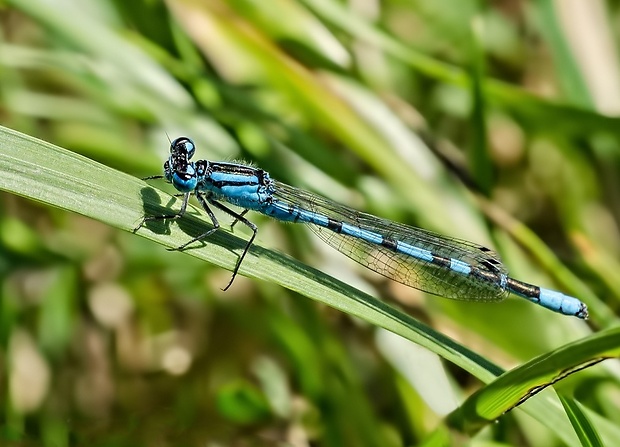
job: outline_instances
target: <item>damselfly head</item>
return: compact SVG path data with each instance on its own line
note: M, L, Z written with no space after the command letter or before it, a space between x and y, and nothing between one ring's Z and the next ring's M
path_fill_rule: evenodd
M191 192L196 188L198 179L194 163L190 161L195 152L195 146L192 140L186 137L180 137L171 142L170 149L170 155L168 160L164 165L164 170L166 179L173 184L176 189L182 192Z
M195 146L194 142L190 139L186 137L179 137L172 141L170 147L170 151L171 155L184 156L188 160L192 158L195 152Z
M194 163L181 159L177 158L173 168L170 172L170 181L176 189L182 192L191 192L197 187L197 177Z

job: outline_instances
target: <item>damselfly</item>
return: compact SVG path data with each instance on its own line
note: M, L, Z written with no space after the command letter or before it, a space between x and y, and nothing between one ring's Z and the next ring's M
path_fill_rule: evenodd
M588 317L587 306L577 299L552 290L528 284L509 277L507 271L496 253L486 247L384 219L355 210L313 193L273 180L265 170L237 163L215 162L205 160L191 161L196 147L190 138L180 137L171 142L170 155L164 166L164 175L153 176L146 179L164 178L183 194L182 208L175 214L145 217L135 231L151 220L176 219L184 216L190 196L194 194L212 221L214 227L176 249L180 250L209 236L219 229L220 225L210 206L221 210L234 218L233 225L240 221L254 232L238 260L229 283L224 290L231 286L242 262L257 234L257 226L244 217L250 209L284 222L305 223L325 242L362 265L393 280L429 293L459 300L494 302L503 300L511 293L559 313L584 319ZM244 211L239 213L226 206L223 202L239 207Z

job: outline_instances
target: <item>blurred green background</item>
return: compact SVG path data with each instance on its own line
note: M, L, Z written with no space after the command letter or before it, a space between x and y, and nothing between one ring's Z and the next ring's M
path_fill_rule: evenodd
M303 227L281 224L250 212L249 218L259 226L259 245L287 254L382 299L506 370L601 329L616 326L620 292L620 61L620 3L616 1L332 0L147 0L126 2L106 0L9 0L0 11L0 113L2 125L56 144L138 178L161 173L170 139L185 134L197 143L197 159L245 160L269 171L272 177L380 216L496 248L515 278L576 295L590 306L589 323L555 314L516 298L497 304L456 302L426 295L369 272L323 244ZM0 194L0 443L17 446L165 446L276 445L367 446L443 445L466 442L475 445L566 445L565 430L515 410L465 440L457 434L442 432L444 417L483 384L463 369L382 329L269 282L238 277L229 291L222 292L231 272L125 231L4 192ZM615 359L577 374L557 385L594 413L598 424L617 426L620 421L619 369ZM249 232L237 225L234 233L247 239ZM173 192L166 184L151 182L152 186Z

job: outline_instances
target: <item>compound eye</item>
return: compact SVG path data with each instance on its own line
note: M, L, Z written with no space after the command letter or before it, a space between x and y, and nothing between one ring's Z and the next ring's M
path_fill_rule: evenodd
M170 148L170 153L178 153L182 152L186 154L187 159L192 158L195 152L195 146L194 142L190 139L186 137L180 137L172 141Z

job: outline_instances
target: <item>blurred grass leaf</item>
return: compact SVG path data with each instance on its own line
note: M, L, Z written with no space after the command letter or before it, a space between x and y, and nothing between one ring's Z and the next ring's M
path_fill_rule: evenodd
M559 395L560 400L581 442L582 446L597 447L601 447L605 445L602 441L594 426L591 423L579 403L572 399Z

